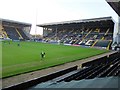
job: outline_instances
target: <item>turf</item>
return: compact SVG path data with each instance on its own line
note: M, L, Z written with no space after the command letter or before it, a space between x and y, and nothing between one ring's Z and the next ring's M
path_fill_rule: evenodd
M52 44L43 43L35 42L20 42L20 45L19 47L18 44L19 42L10 42L10 44L7 42L3 43L2 41L2 78L19 74L32 71L35 70L46 68L53 66L63 64L72 61L74 61L89 57L99 54L101 54L109 51L103 50L102 50L91 48L86 48L71 46L58 45ZM43 50L46 54L46 56L45 58L41 60L41 58L40 54Z

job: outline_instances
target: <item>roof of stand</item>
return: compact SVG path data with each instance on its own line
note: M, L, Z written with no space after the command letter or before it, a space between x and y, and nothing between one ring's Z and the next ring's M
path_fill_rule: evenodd
M68 21L58 22L48 23L36 25L40 27L44 27L56 25L71 24L77 24L81 23L94 22L103 21L107 21L108 20L113 21L112 17L104 17L100 18L96 18L88 19L74 20Z
M20 25L27 26L31 26L33 24L22 22L17 21L6 19L4 19L0 18L0 21L2 21L2 23L11 24Z
M106 0L109 5L113 8L116 13L120 16L120 0Z

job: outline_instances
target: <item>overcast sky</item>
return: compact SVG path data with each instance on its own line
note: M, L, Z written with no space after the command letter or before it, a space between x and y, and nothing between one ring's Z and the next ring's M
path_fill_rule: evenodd
M39 24L54 22L67 21L72 20L85 19L92 18L96 18L103 17L112 16L115 21L119 20L118 19L118 17L114 10L109 6L105 0L0 0L0 18L8 19L18 21L24 22L31 23L33 24L31 33L34 34L35 32L35 27L36 23ZM40 28L37 32L37 33L41 33L41 29Z

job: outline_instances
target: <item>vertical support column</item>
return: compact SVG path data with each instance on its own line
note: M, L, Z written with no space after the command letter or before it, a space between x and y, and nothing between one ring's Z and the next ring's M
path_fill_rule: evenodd
M120 46L120 16L117 18L119 19L118 22L118 43Z
M29 27L23 27L22 31L24 32L24 33L29 39L33 37L30 35L31 26L27 26Z
M56 26L56 36L55 34L56 38L56 42L57 40L57 31L58 33L57 28Z
M47 36L48 34L48 28L43 28L43 36Z
M2 36L2 21L0 19L0 39Z
M0 31L2 31L2 20L0 20Z
M37 37L37 26L35 24L35 40Z
M2 42L0 40L0 90L2 89Z
M43 26L43 38L44 36L44 32L45 28Z
M0 40L0 90L2 89L2 42ZM0 24L1 26L2 27L2 20L0 20ZM3 29L1 28L1 30Z

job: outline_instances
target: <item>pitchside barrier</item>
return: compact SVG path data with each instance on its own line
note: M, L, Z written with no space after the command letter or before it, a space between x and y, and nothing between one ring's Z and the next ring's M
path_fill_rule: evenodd
M96 59L92 61L87 62L82 64L82 67L86 67L98 65L100 63L105 63L115 59L116 57L120 57L120 52L117 52L113 53L109 55L107 55L103 57Z
M24 90L28 89L28 88L38 84L42 82L46 82L47 81L55 78L70 72L78 69L76 68L79 66L75 66L65 69L55 72L52 73L38 78L36 78L32 80L27 81L14 85L7 87L1 90Z

